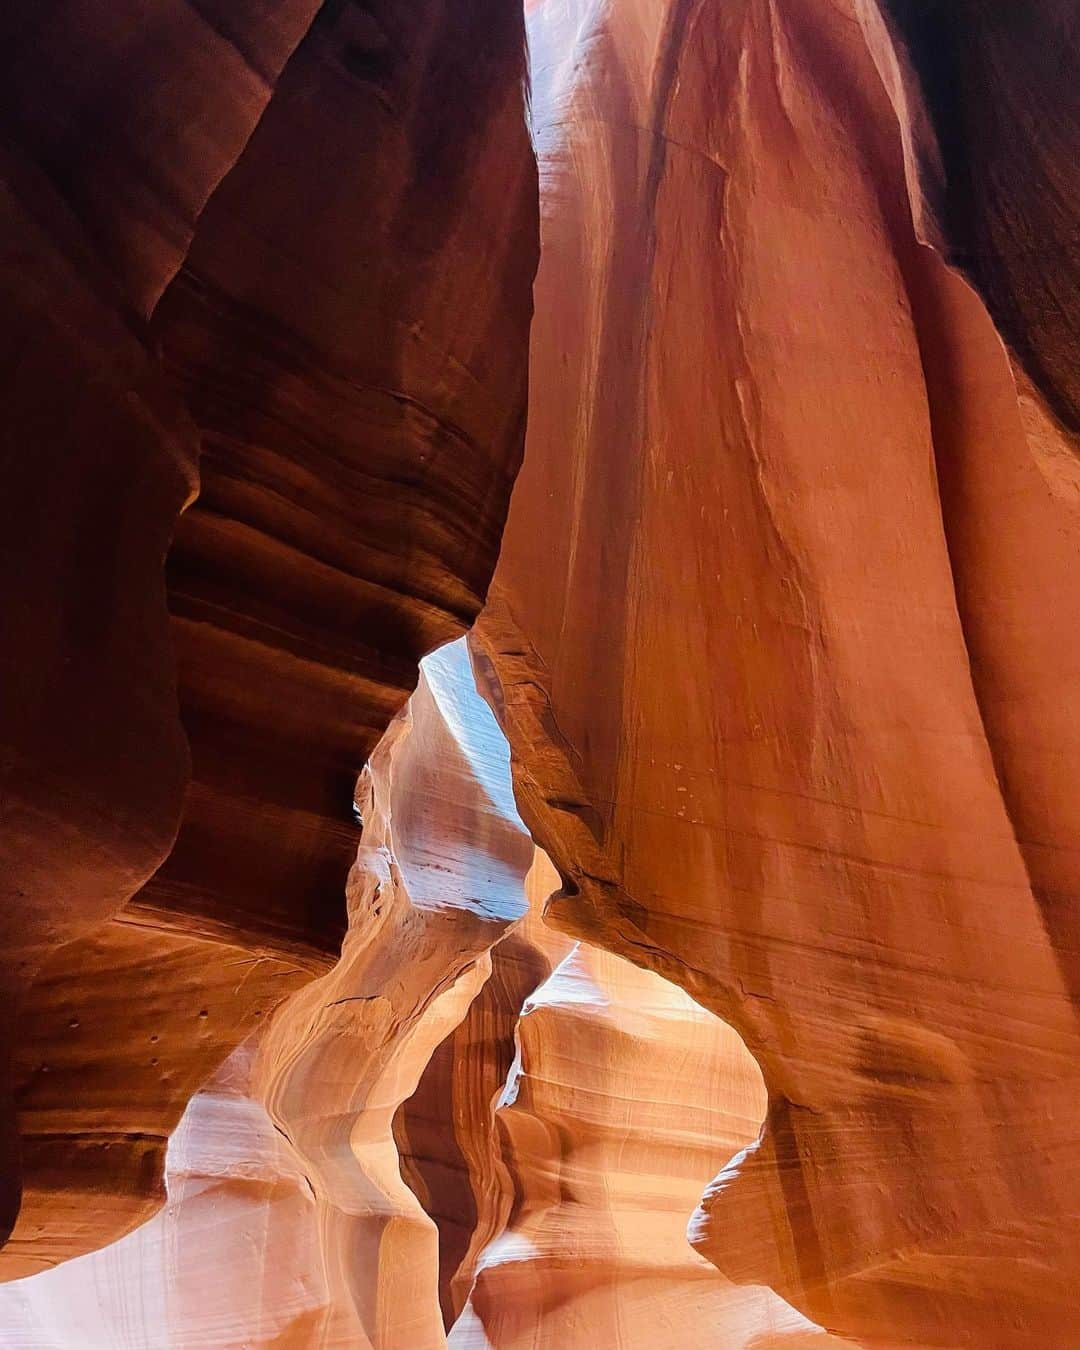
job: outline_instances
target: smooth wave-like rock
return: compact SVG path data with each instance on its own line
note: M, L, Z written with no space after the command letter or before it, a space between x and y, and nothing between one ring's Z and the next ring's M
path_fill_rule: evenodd
M463 642L427 657L419 687L373 753L355 793L364 828L348 887L350 923L340 959L330 972L290 995L251 1043L239 1048L189 1107L167 1153L168 1202L159 1216L111 1246L0 1290L0 1339L40 1350L59 1350L77 1326L98 1345L127 1350L161 1350L168 1346L372 1347L407 1350L444 1345L436 1226L403 1180L393 1133L394 1112L411 1096L436 1047L460 1023L491 970L490 948L529 912L525 877L534 871L534 847L513 806L506 744L475 687Z
M977 283L1006 342L1015 350L1056 413L1075 434L1080 428L1080 240L1076 222L1080 185L1080 163L1076 151L1080 114L1080 33L1075 6L1068 0L1034 0L1019 7L989 0L962 0L948 5L918 0L885 0L883 10L891 17L927 103L943 174L934 191L947 255Z
M527 914L526 876L534 873L534 847L513 806L506 744L475 687L463 642L427 657L419 687L373 753L355 793L364 828L348 886L350 923L340 959L330 972L289 996L252 1040L234 1052L210 1085L194 1097L168 1147L168 1204L150 1222L107 1248L0 1290L0 1340L41 1350L61 1350L78 1327L95 1345L140 1350L179 1346L372 1347L414 1350L445 1344L439 1306L436 1226L402 1179L391 1123L440 1043L458 1025L491 969L490 948Z
M48 951L101 924L159 866L174 840L189 763L179 723L161 572L176 518L197 487L198 432L147 344L144 321L182 261L204 204L242 150L317 5L311 0L237 6L176 0L148 9L132 2L15 3L0 14L0 281L4 295L2 581L5 617L0 714L3 864L0 881L4 1047L31 1037L15 1005ZM0 1230L8 1231L18 1205L19 1169L6 1066L2 1076L4 1168Z
M435 1049L460 1022L491 971L490 949L526 912L525 880L534 851L510 797L506 747L490 715L481 718L465 648L459 644L428 658L418 693L372 757L357 796L365 828L349 883L349 929L335 970L291 997L276 1016L260 1048L255 1083L275 1124L291 1143L314 1190L331 1304L318 1344L393 1350L419 1350L444 1344L436 1226L402 1178L393 1131L394 1114L415 1089Z
M275 0L237 6L175 0L151 8L82 1L7 5L0 23L8 354L3 597L9 620L2 719L5 1003L20 1142L5 1111L0 1227L22 1214L0 1258L0 1278L18 1277L117 1238L161 1204L165 1143L192 1093L280 999L333 964L345 929L343 882L358 836L351 809L354 777L415 684L420 656L464 631L483 601L523 440L526 345L535 257L535 168L524 120L522 14L502 4L379 6Z
M517 1027L525 1002L544 982L574 944L542 922L542 909L559 880L546 855L537 849L524 883L528 911L491 950L491 972L458 1027L436 1048L412 1096L401 1105L393 1124L403 1177L437 1227L439 1298L445 1328L449 1333L462 1315L483 1252L505 1228L516 1201L516 1186L502 1156L496 1110L515 1060Z
M706 1181L737 1152L757 1139L767 1099L760 1071L736 1033L666 980L606 952L579 943L526 1002L517 1027L517 1054L496 1111L505 1162L515 1197L512 1220L482 1252L467 1306L448 1338L453 1350L565 1350L576 1345L625 1350L682 1350L686 1347L770 1347L837 1344L766 1289L736 1287L694 1251L687 1240L687 1226Z
M168 1350L174 1347L226 1350L247 1346L279 1350L310 1350L329 1304L312 1191L295 1156L251 1091L252 1043L239 1047L213 1078L193 1098L169 1141L167 1164L168 1199L158 1214L115 1243L32 1277L0 1286L0 1339L7 1350Z
M869 1350L1067 1350L1079 1319L1080 651L1080 122L1077 18L1068 0L533 0L505 0L13 0L0 15L0 274L6 490L0 518L0 1197L0 1341L22 1350L313 1350L636 1350L850 1344ZM544 235L528 367L538 166ZM460 644L420 658L471 628L484 710Z
M732 1280L768 1284L825 1328L870 1341L1014 1347L1058 1344L1080 1266L1080 1195L1072 1118L1080 1044L1071 993L1075 960L1077 663L1071 616L1076 600L1075 452L1030 386L1020 388L978 293L942 259L920 164L930 123L903 55L871 2L537 6L529 14L544 209L527 452L477 650L514 755L522 814L565 878L549 914L562 927L666 975L739 1030L764 1072L771 1102L762 1141L715 1185L696 1243Z
M76 1340L103 1350L164 1350L173 1346L373 1347L377 1350L532 1345L679 1346L828 1344L828 1338L766 1289L739 1290L691 1248L686 1229L711 1174L756 1138L766 1104L761 1073L736 1034L672 984L605 952L574 944L544 924L540 913L559 877L525 832L511 799L508 749L475 687L462 643L428 658L420 687L372 756L357 793L365 828L349 887L350 928L335 970L292 995L192 1100L168 1147L168 1204L152 1220L111 1246L0 1289L0 1336L16 1350L64 1350Z

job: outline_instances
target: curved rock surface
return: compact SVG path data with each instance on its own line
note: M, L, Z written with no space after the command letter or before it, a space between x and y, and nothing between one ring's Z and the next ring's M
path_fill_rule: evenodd
M233 1350L239 1346L299 1350L312 1346L329 1302L311 1189L294 1155L250 1090L252 1045L241 1046L193 1099L170 1139L167 1160L168 1201L156 1215L119 1241L31 1278L9 1282L0 1289L0 1334L7 1350L157 1350L196 1346L203 1350Z
M496 3L361 6L344 0L257 0L237 6L175 0L151 7L57 0L6 6L0 25L7 314L4 606L12 625L3 663L4 1008L19 1057L12 1070L22 1145L5 1110L0 1227L11 1225L23 1185L22 1216L0 1260L0 1277L20 1276L115 1239L159 1205L165 1142L193 1092L283 995L333 964L346 926L342 884L358 838L350 810L354 777L415 684L419 657L466 627L482 603L521 449L531 277L535 266L535 168L523 118L521 13Z
M1080 33L1076 8L1067 0L1035 0L1022 6L1001 5L991 0L960 0L952 5L923 0L884 0L925 96L936 134L944 178L933 190L949 255L977 282L1006 341L1018 353L1056 412L1074 433L1080 429L1080 240L1076 219L1080 188L1080 164L1076 152L1080 113Z
M349 883L349 930L336 969L287 1000L261 1047L256 1082L274 1123L292 1144L314 1189L331 1306L317 1343L384 1350L419 1350L443 1344L436 1226L402 1179L393 1132L393 1115L415 1088L437 1045L458 1025L490 972L490 949L526 911L524 880L534 852L510 796L505 744L490 716L480 719L467 656L460 643L428 658L419 691L371 760L358 797L364 820L363 837Z
M768 1284L828 1329L869 1341L1010 1347L1055 1345L1076 1308L1080 1207L1073 1109L1080 1060L1075 1009L1078 717L1076 452L1029 384L1020 389L978 294L943 262L925 176L931 123L883 17L868 0L740 3L537 5L529 15L544 219L532 362L529 442L477 651L514 753L522 815L565 879L549 915L562 927L667 975L740 1031L764 1072L771 1102L763 1139L715 1187L696 1243L732 1280Z
M515 1182L503 1159L495 1113L516 1057L515 1036L525 1002L544 982L574 944L541 921L543 907L559 880L546 855L537 849L525 881L527 912L491 950L491 972L457 1029L435 1049L412 1096L402 1104L394 1120L394 1133L404 1178L438 1228L439 1299L445 1328L449 1333L463 1313L482 1253L505 1228L516 1198Z
M373 1350L817 1345L1064 1350L1080 1317L1080 1025L1080 586L1080 32L1069 0L530 0L528 80L520 5L488 0L13 1L0 17L0 280L6 323L0 740L0 1230L0 1340L30 1350L337 1346ZM458 647L436 655L404 715L422 655L469 628L500 558L472 646L474 666L513 750L518 818L501 743ZM539 154L544 243L527 373L537 190L530 131ZM523 438L528 374L529 449L502 535Z
M364 831L349 881L350 926L339 961L332 970L286 999L261 1034L233 1054L211 1085L194 1098L169 1145L167 1204L159 1216L118 1242L40 1277L13 1282L0 1293L0 1334L20 1346L60 1350L77 1328L101 1348L157 1350L167 1346L390 1347L413 1350L446 1344L439 1307L436 1227L402 1179L392 1131L393 1113L411 1093L438 1043L459 1024L491 968L489 948L528 912L525 881L535 850L513 806L506 744L475 688L463 642L429 656L417 691L385 735L366 768L356 795Z
M686 1227L707 1180L738 1151L757 1140L767 1098L760 1071L736 1033L663 978L580 943L526 1003L517 1028L517 1053L496 1113L515 1200L512 1222L482 1253L469 1301L448 1339L453 1350L537 1350L600 1345L616 1350L680 1350L684 1347L770 1347L836 1344L766 1289L735 1287L690 1248Z
M17 1350L64 1350L76 1341L95 1350L164 1350L168 1347L446 1347L609 1345L671 1347L827 1344L828 1339L766 1289L738 1290L692 1250L686 1228L710 1175L756 1137L766 1104L762 1075L735 1033L661 978L548 930L539 914L558 876L528 838L513 806L507 747L475 689L462 643L428 658L419 689L373 755L358 792L365 828L349 887L350 929L335 970L286 999L263 1032L237 1051L191 1103L168 1148L168 1204L155 1218L112 1246L0 1291L0 1334Z

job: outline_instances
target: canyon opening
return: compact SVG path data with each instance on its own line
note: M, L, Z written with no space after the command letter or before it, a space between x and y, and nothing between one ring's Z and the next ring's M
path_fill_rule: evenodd
M1074 1350L1080 1338L1080 27L1068 0L545 0L216 0L8 0L0 16L3 463L0 672L0 1346L7 1350L823 1350Z

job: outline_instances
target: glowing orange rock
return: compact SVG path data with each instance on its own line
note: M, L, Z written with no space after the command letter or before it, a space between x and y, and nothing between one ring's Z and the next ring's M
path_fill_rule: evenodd
M518 1054L496 1112L516 1202L511 1223L482 1253L468 1306L448 1337L453 1350L517 1350L596 1345L618 1350L667 1350L719 1344L727 1347L835 1344L768 1290L737 1288L691 1249L686 1229L707 1177L757 1137L766 1106L760 1071L735 1032L661 977L581 943L527 1002L517 1029Z
M917 94L874 4L743 1L722 5L540 5L532 10L533 93L544 208L527 453L478 645L514 755L522 814L567 881L551 912L560 926L669 976L738 1030L762 1068L771 1098L764 1137L714 1189L696 1243L733 1280L768 1284L825 1327L872 1341L1015 1347L1052 1345L1074 1310L1080 1236L1074 1109L1079 1042L1069 974L1075 960L1077 704L1075 477L1071 449L1028 390L1025 429L1008 360L974 291L942 263L921 185L929 141Z

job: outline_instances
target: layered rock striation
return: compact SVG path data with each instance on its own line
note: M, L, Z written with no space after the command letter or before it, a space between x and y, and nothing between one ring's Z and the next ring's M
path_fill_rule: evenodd
M334 963L346 925L342 883L357 841L351 796L355 776L415 684L419 657L465 629L483 600L522 443L526 341L535 255L535 168L524 121L522 16L497 4L391 6L297 0L145 6L79 2L8 5L0 22L3 121L6 458L4 580L3 817L4 1007L18 1058L5 1078L3 1226L11 1227L22 1189L22 1217L0 1261L10 1279L113 1240L159 1205L165 1142L191 1094L282 997Z
M454 1333L472 1289L479 1261L505 1228L518 1201L518 1187L504 1157L496 1111L517 1057L516 1033L525 1003L544 983L574 944L542 922L542 910L559 879L543 851L536 850L525 880L526 913L491 950L491 972L458 1026L434 1051L412 1096L401 1105L393 1124L403 1177L437 1227L439 1299L445 1331Z
M331 972L291 995L192 1101L168 1145L166 1206L152 1220L110 1246L0 1291L0 1332L16 1350L66 1350L73 1342L119 1350L162 1350L171 1346L374 1347L378 1350L532 1345L689 1346L794 1346L830 1340L767 1289L738 1289L691 1248L686 1230L710 1176L756 1138L766 1105L761 1073L736 1034L661 977L548 930L540 914L558 875L527 836L511 798L508 751L473 683L462 643L427 659L420 687L371 758L357 793L365 827L348 888L350 924L340 960Z
M239 1047L192 1099L169 1141L166 1165L167 1201L152 1218L114 1243L36 1275L4 1284L0 1291L0 1337L11 1350L164 1350L176 1347L228 1350L243 1345L299 1350L315 1345L330 1300L318 1237L314 1196L296 1157L252 1092L251 1076L254 1042Z
M681 1347L771 1347L838 1344L764 1288L737 1288L689 1246L686 1227L709 1178L735 1154L756 1141L767 1103L760 1071L736 1033L663 978L585 944L577 944L545 982L527 999L516 1028L517 1054L496 1108L501 1157L512 1181L514 1202L510 1223L483 1249L467 1305L448 1337L454 1350L478 1350L602 1345L617 1350L677 1350Z
M503 742L491 717L468 716L478 704L464 647L459 644L428 659L419 691L372 758L358 796L365 827L349 885L349 930L336 969L290 998L278 1012L260 1049L257 1089L277 1127L291 1143L315 1192L319 1233L331 1302L318 1344L410 1350L443 1344L436 1226L402 1178L393 1131L394 1113L413 1093L437 1045L460 1023L491 970L490 948L526 913L524 881L534 850L513 806Z
M392 1124L442 1040L459 1025L491 970L491 950L529 911L525 884L535 850L513 806L506 744L475 689L463 642L428 657L418 689L375 750L356 790L363 831L348 884L349 927L339 960L329 972L286 997L265 1027L231 1056L214 1081L194 1098L168 1148L168 1203L158 1216L119 1242L40 1276L11 1283L0 1294L0 1331L16 1345L62 1350L76 1326L96 1345L160 1350L166 1346L380 1347L413 1350L444 1345L436 1226L402 1178Z
M527 72L521 9L492 0L389 2L48 0L0 15L0 285L5 300L3 594L10 632L0 653L0 1230L0 1331L17 1347L332 1346L393 1350L826 1344L1024 1350L1069 1344L1080 1264L1078 951L1080 603L1076 20L1064 0L1009 7L982 0L534 0ZM418 663L479 618L471 658L514 756L514 806L503 745L458 646ZM543 243L528 368L537 178Z
M521 812L565 881L548 914L562 928L671 978L738 1030L763 1070L770 1101L763 1137L714 1185L695 1243L732 1280L767 1284L828 1329L872 1343L1026 1346L1057 1344L1074 1307L1080 1218L1074 1114L1079 1046L1075 1010L1077 684L1075 447L1043 397L1046 382L1016 375L977 290L946 263L946 222L934 215L939 155L915 71L885 17L872 3L539 4L530 11L534 105L544 207L527 452L476 649L512 747ZM1055 212L1036 185L1050 165L1062 184L1076 168L1052 148L1070 133L1067 95L1052 129L1015 121L1007 137L1042 147L1024 164L991 136L997 199L979 198L988 231L1008 194L1006 164L1016 163L1016 212ZM1035 302L1023 276L1057 266L1054 236L1042 251L985 254L979 264ZM963 60L1006 62L1003 20L993 20ZM984 6L959 6L948 20L964 36ZM1003 94L1016 100L1027 74L1019 59Z

